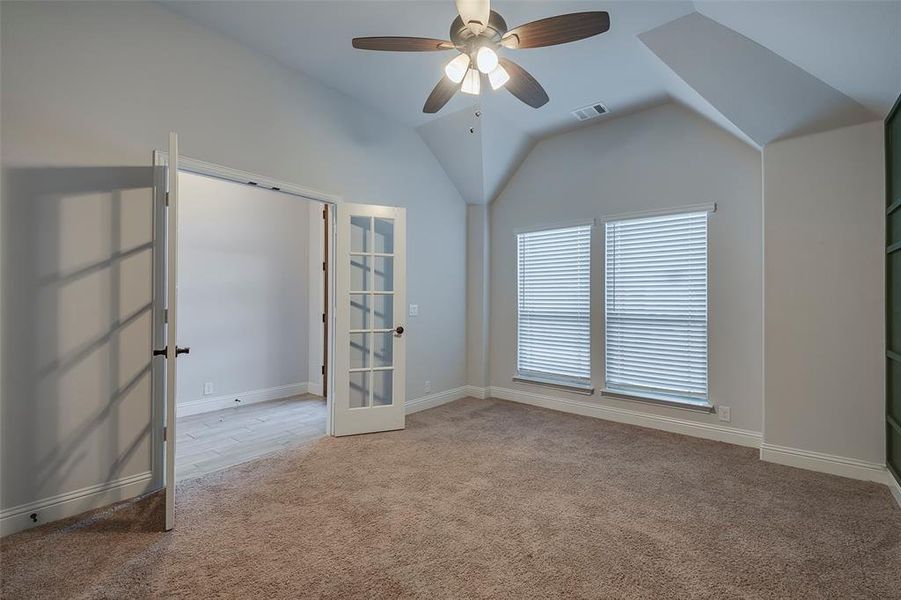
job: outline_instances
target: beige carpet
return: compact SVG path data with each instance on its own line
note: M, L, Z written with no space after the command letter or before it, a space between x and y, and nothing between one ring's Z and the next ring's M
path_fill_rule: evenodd
M754 450L502 402L467 399L409 417L406 431L338 439L330 438L178 485L178 530L168 534L152 531L153 498L10 536L2 542L2 597L7 598L423 598L901 598L901 514L885 487L760 462Z

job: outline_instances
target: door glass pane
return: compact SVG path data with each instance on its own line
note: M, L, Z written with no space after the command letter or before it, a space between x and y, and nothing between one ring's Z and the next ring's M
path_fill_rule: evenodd
M393 219L374 218L374 252L379 253L386 253L390 254L394 252L394 226Z
M372 289L370 268L371 262L371 257L365 256L351 256L350 283L350 290L355 291L364 291Z
M370 344L370 334L366 333L350 333L350 368L369 368Z
M394 333L375 333L371 335L374 337L373 367L385 367L393 365L393 345Z
M360 408L368 406L369 396L370 372L366 371L350 372L349 375L350 382L349 389L350 408Z
M393 309L394 303L394 297L390 294L379 294L372 297L374 311L373 312L373 329L394 329Z
M350 223L350 252L371 252L371 217L351 216Z
M374 371L372 380L373 388L373 406L384 406L392 404L393 396L393 370L384 370L382 371Z
M374 257L373 289L377 291L393 291L394 287L393 274L394 276L393 263L393 257L380 257Z
M371 296L367 294L350 294L350 330L361 329L369 329L370 323L370 300Z

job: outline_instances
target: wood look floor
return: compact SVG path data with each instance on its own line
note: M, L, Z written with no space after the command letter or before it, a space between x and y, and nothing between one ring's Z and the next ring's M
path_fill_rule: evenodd
M242 463L269 453L325 436L326 418L326 403L324 398L311 395L302 395L297 397L231 408L178 418L177 423L176 476L178 480L188 479Z

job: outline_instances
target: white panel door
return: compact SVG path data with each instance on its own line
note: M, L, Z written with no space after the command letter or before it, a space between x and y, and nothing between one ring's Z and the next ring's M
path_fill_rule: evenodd
M177 227L178 195L178 172L179 166L177 133L170 133L167 176L166 259L166 346L163 352L166 364L165 405L165 529L170 530L174 527L175 515L176 388L177 360L179 355L188 353L190 349L177 347L177 267L178 231Z
M334 393L332 400L332 434L339 436L402 429L405 421L405 370L405 209L399 208L341 203L337 205L335 257L333 263L336 277L335 284Z

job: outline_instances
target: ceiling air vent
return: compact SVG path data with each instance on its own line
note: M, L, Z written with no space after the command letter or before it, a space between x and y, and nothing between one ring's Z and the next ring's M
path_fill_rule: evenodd
M602 115L608 112L607 108L602 103L596 103L572 111L572 114L580 121L585 121Z

